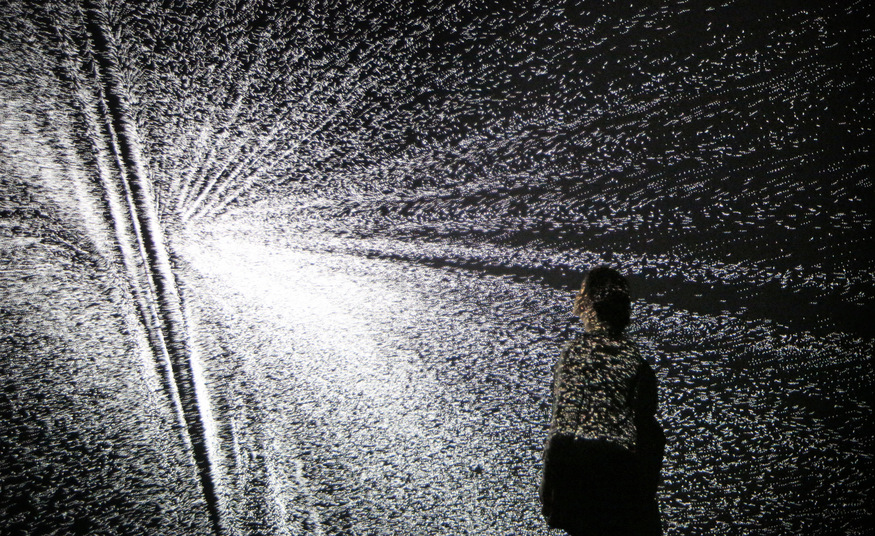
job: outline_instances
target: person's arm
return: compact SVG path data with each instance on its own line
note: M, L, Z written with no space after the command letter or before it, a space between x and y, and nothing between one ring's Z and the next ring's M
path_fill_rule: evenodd
M552 511L554 484L554 475L550 466L551 462L550 449L552 443L549 437L545 447L543 462L544 460L544 466L541 483L539 490L539 498L542 504L542 514L549 521ZM553 369L553 375L550 388L551 398L550 428L553 429L553 422L556 417L558 402L557 389L560 383L560 377L569 352L570 344L563 349Z
M553 473L550 467L550 448L551 442L548 440L545 447L544 456L544 465L541 482L539 489L539 497L542 507L542 516L549 521L553 510L553 500L554 482Z
M635 394L636 402L636 418L643 419L655 416L658 403L658 391L655 374L649 363L643 361L639 368Z
M656 414L658 402L658 390L655 373L648 363L644 361L639 370L635 396L636 400L636 425L638 432L638 448L641 458L645 475L645 483L648 494L655 493L660 480L665 441L665 436L661 427L656 419Z
M557 393L557 389L560 384L560 379L564 365L567 360L567 356L571 345L567 345L562 351L553 369L553 375L550 388L550 392L552 397L550 418L552 427L552 425L557 413L558 398Z

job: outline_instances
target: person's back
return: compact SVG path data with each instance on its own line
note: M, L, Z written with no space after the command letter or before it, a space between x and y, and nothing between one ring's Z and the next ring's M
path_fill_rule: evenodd
M626 283L620 274L608 268L596 268L588 274L575 305L575 312L581 315L587 332L567 346L555 367L550 435L544 455L545 466L541 494L544 515L551 526L565 529L575 536L587 534L661 534L661 528L655 495L661 465L664 437L654 417L657 400L656 380L652 370L633 344L621 334L629 321L630 305Z

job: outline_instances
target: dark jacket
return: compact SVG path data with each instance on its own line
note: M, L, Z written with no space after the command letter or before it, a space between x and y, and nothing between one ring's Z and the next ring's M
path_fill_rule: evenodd
M574 534L660 534L658 509L655 496L662 460L665 438L655 416L657 404L657 387L654 372L633 343L623 336L599 333L583 335L566 347L555 367L550 433L544 456L545 469L540 493L544 515L551 526L565 529Z

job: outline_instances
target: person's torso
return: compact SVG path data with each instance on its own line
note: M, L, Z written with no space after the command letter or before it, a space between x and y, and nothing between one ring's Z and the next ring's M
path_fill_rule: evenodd
M551 434L564 434L587 439L602 439L621 445L630 450L635 450L637 438L635 419L634 397L635 382L643 360L634 344L626 338L613 338L605 336L585 334L569 345L557 366L554 390L554 408L551 426Z

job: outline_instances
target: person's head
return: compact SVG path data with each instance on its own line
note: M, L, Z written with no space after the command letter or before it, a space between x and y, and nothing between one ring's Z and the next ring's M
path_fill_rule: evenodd
M585 278L574 304L574 313L580 317L587 331L596 331L602 329L614 334L620 334L630 322L631 312L631 304L627 281L619 272L606 266L601 266L591 270Z

